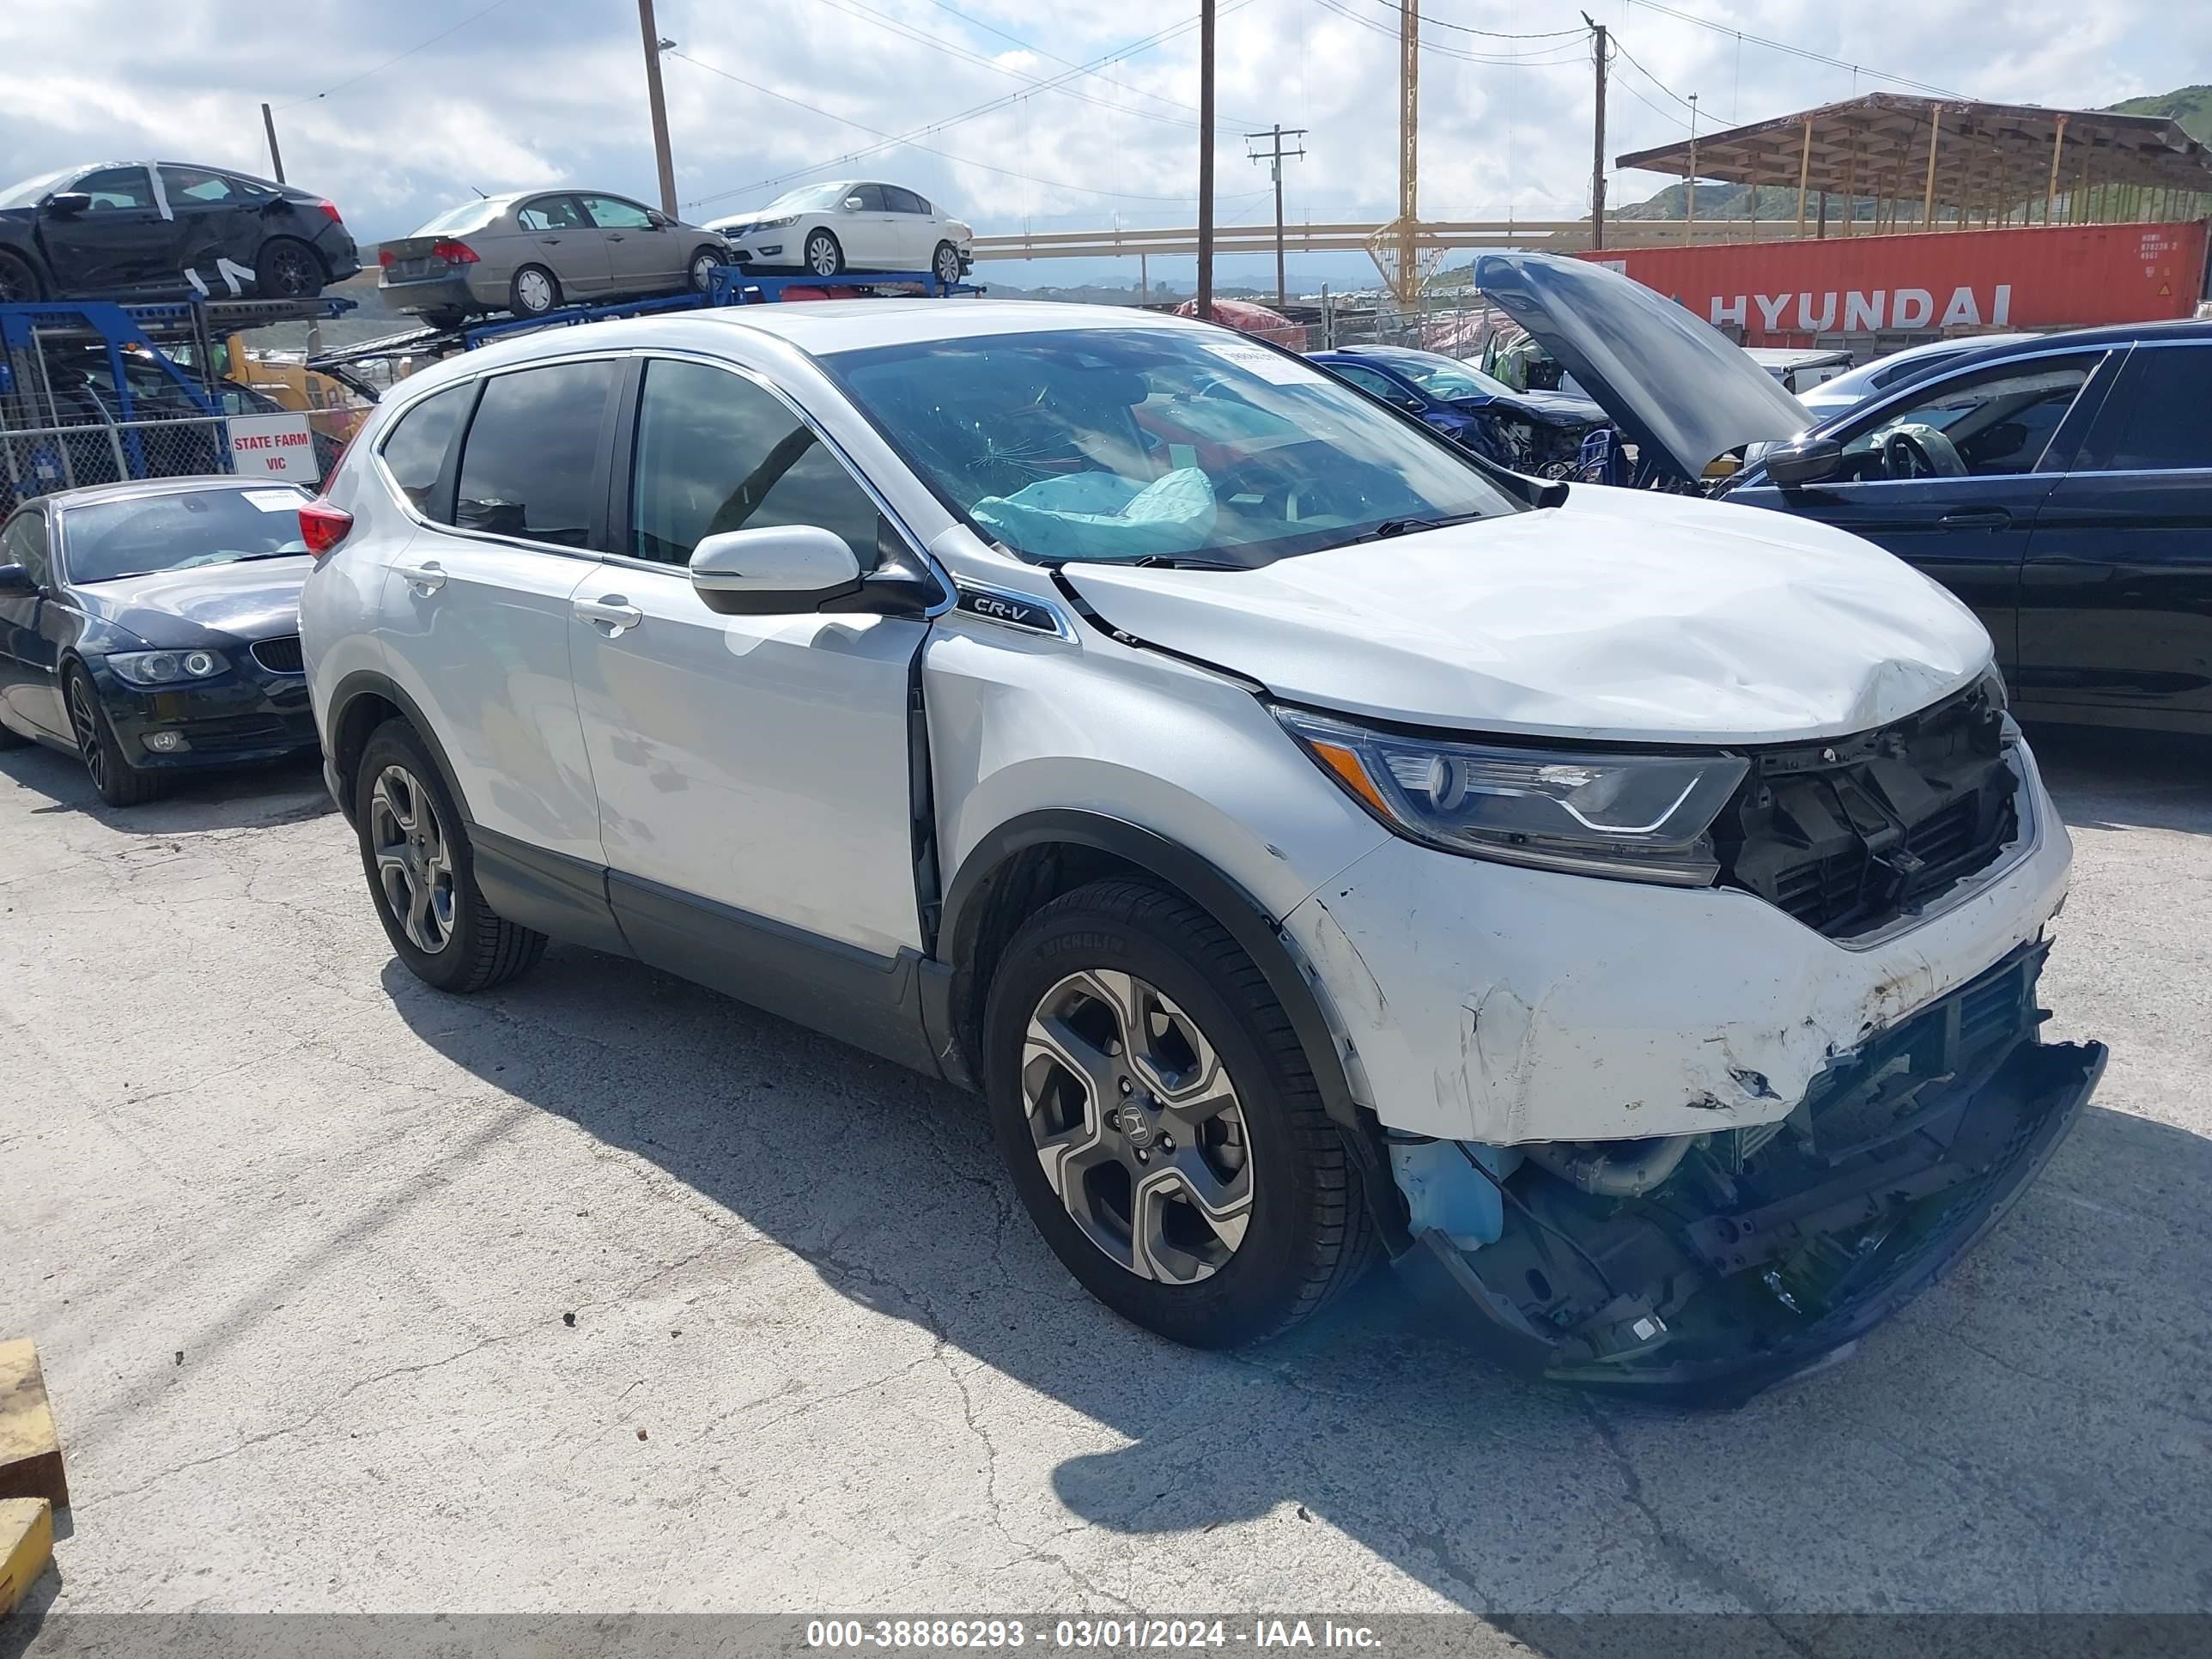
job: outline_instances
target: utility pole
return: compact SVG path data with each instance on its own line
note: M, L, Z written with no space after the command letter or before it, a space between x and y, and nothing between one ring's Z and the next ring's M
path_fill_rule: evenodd
M1692 93L1687 99L1690 109L1690 130L1688 169L1686 189L1686 212L1684 240L1690 240L1693 233L1696 216L1696 187L1698 142L1697 125L1698 94Z
M260 106L268 142L275 181L280 184L285 183L284 172L270 103L264 102Z
M639 0L639 12L646 64L647 92L655 149L662 210L672 218L677 217L677 198L660 66L660 52L675 48L675 42L659 36L655 24L653 0Z
M1593 248L1601 251L1605 248L1605 210L1606 184L1605 168L1607 82L1609 33L1606 26L1596 24L1586 11L1583 13L1585 22L1592 30L1595 94L1591 197L1593 206Z
M1198 252L1196 310L1200 320L1212 321L1214 229L1214 197L1215 51L1216 0L1200 0Z
M1419 52L1419 0L1401 0L1400 199L1397 233L1398 283L1401 305L1417 303L1419 298L1418 194Z
M1285 274L1282 162L1286 159L1301 159L1305 154L1302 145L1297 150L1285 151L1282 143L1285 137L1302 139L1307 129L1285 130L1278 124L1267 131L1244 135L1249 143L1268 138L1272 143L1268 150L1250 152L1248 159L1255 163L1264 161L1271 162L1275 210L1276 295L1279 307L1287 301Z

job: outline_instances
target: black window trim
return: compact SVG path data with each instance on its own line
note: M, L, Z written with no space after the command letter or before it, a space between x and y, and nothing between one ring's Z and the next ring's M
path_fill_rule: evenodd
M616 548L614 532L618 526L627 537L635 489L636 427L647 367L659 360L696 363L725 372L746 380L782 404L803 425L854 479L907 550L939 584L942 598L926 612L931 619L950 610L957 600L954 579L876 484L829 430L789 394L759 371L724 356L672 347L647 347L634 352L630 372L619 387L606 491L600 507L608 532L601 560L608 565L690 581L688 566L646 560Z
M378 473L400 511L418 526L447 535L535 552L555 554L591 563L605 560L609 527L605 483L611 470L609 440L613 412L633 376L635 348L586 349L513 362L425 389L422 396L396 410L378 433L374 451ZM449 441L431 498L433 507L453 512L462 455L487 383L498 377L529 370L594 361L611 362L617 366L602 419L590 500L592 516L586 546L580 548L470 528L424 515L406 496L384 464L384 446L405 415L447 389L465 388L469 403Z

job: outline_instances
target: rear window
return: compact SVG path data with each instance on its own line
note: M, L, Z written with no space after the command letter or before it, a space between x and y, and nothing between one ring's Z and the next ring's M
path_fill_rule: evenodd
M448 210L417 228L412 236L455 234L481 229L491 223L502 210L500 203L482 199L465 203Z
M592 521L593 491L604 412L618 370L611 361L555 364L500 374L487 380L464 443L453 522L457 526L577 548L587 546Z

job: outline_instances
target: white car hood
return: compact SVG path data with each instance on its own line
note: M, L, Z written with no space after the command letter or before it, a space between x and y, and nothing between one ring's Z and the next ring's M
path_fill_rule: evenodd
M1711 744L1790 741L1863 732L1912 714L1978 677L1991 663L1991 642L1973 614L1943 589L1873 544L1825 526L1760 508L1587 485L1573 487L1565 505L1284 560L1260 570L1221 572L1069 562L1062 574L1104 620L1139 640L1248 676L1285 700L1379 719L1492 732Z

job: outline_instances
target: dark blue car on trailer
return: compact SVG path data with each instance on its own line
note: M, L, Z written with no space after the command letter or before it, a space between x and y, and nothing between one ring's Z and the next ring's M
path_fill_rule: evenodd
M1566 477L1578 468L1588 434L1608 428L1608 417L1595 402L1561 392L1520 392L1472 366L1439 353L1397 347L1368 346L1310 353L1308 359L1367 392L1412 415L1500 465L1537 477Z
M1589 262L1523 253L1480 258L1474 280L1607 409L1637 452L1636 482L1649 487L1694 491L1716 459L1752 447L1748 464L1710 488L1729 501L1817 519L1881 545L1951 590L1988 628L2017 714L2027 719L2212 733L2212 322L2148 323L2008 340L1967 352L1817 425L1732 343L1667 297Z

